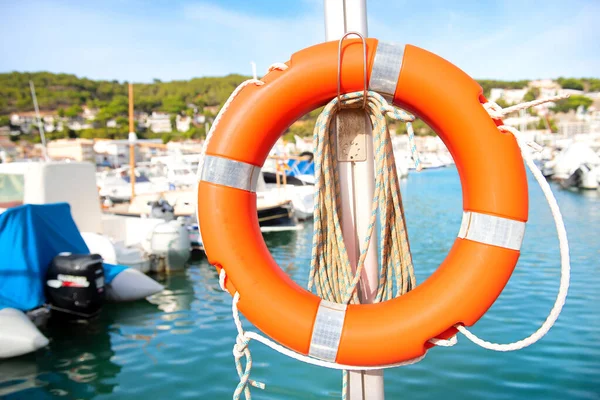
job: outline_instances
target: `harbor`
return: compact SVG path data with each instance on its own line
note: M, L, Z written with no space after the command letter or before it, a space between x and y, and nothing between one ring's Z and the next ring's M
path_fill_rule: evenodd
M7 399L38 398L91 398L111 399L147 397L156 398L228 398L237 378L232 374L230 335L224 334L235 330L231 315L229 295L219 289L215 270L203 259L192 261L187 270L158 279L166 290L148 299L148 303L108 306L100 319L68 330L51 325L53 341L49 347L37 353L0 363L0 397ZM597 259L600 250L595 227L600 221L600 197L594 192L575 193L553 186L569 232L572 249L572 295L552 333L535 346L519 352L501 354L489 353L462 339L452 351L434 350L420 364L386 371L386 396L390 398L428 398L440 396L469 399L553 398L557 392L570 399L592 399L596 396L600 354L597 336L600 325L598 314L600 276ZM523 252L512 279L498 301L477 326L477 333L496 341L517 339L536 328L547 314L558 289L557 242L547 207L542 206L543 195L530 179L531 197L532 211L523 246ZM460 184L454 167L412 173L400 186L405 199L406 212L418 282L422 282L435 270L448 251L460 226ZM251 347L254 361L253 376L267 383L269 390L258 394L258 398L275 399L339 398L340 373L300 363L274 352L255 342ZM303 231L264 233L265 242L281 268L303 287L307 284L312 236L311 223L305 223Z
M574 0L568 21L561 1L549 0L542 11L529 4L399 4L356 0L328 0L287 3L191 0L145 5L110 0L93 4L23 2L0 5L6 16L0 35L17 41L0 49L11 57L0 59L0 399L322 399L363 400L452 398L471 399L600 399L599 241L600 207L600 80L593 38L600 5ZM27 31L15 23L27 19Z

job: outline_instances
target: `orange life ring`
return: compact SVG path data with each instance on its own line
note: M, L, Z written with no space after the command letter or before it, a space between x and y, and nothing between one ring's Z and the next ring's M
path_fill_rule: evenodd
M440 57L414 46L399 46L367 38L367 61L369 88L393 99L394 104L416 114L431 126L445 143L455 160L462 185L464 214L460 232L446 259L429 278L406 295L379 304L338 306L324 301L296 284L276 264L263 241L257 218L256 199L253 189L258 171L281 133L301 116L326 103L337 95L338 42L328 42L305 49L293 55L286 70L269 72L263 79L265 85L245 87L232 102L221 120L207 149L205 162L198 188L198 213L203 241L209 261L227 272L227 290L240 293L239 310L257 327L277 342L300 353L342 364L372 366L398 363L421 356L433 345L427 341L435 337L446 338L455 333L454 324L472 325L488 310L504 288L517 262L528 211L527 181L520 150L513 136L500 132L496 127L501 121L493 121L481 105L485 100L481 87L465 73ZM363 56L361 40L346 40L342 47L341 90L345 93L363 90Z

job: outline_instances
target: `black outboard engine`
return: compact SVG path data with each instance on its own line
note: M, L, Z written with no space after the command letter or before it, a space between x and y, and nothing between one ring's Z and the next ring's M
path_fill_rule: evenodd
M97 254L88 255L65 253L61 253L53 259L52 263L47 272L46 281L46 292L47 298L53 310L58 311L62 314L76 319L93 317L99 313L104 302L105 296L104 270L101 256Z

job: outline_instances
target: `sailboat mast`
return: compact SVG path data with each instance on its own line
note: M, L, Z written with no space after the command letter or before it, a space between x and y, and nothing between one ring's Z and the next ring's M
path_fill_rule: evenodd
M31 79L29 82L35 112L42 146L42 153L44 160L48 161L49 160L47 152L46 141L43 125L40 115L39 110L34 84Z
M135 142L137 138L135 133L134 120L134 103L133 84L129 82L128 86L129 102L129 140L130 144L129 148L130 152L129 156L130 162L130 170L131 192L131 201L133 201L135 194Z

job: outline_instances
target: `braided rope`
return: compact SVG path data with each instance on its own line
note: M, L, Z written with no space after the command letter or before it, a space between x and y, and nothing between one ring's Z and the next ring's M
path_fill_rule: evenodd
M501 119L508 114L513 112L522 110L546 103L561 100L569 97L568 93L564 95L560 95L552 96L545 98L541 99L537 99L529 102L521 103L508 107L504 108L500 107L497 103L493 102L488 102L483 104L483 106L491 117L495 119Z
M395 119L406 122L412 121L414 117L389 105L382 96L374 92L368 92L367 111L373 126L373 132L375 164L375 187L369 223L355 273L353 273L343 239L340 221L340 194L339 177L337 171L337 159L333 155L333 135L330 131L329 127L339 108L338 99L332 100L324 109L317 121L314 132L315 152L315 189L316 195L314 215L314 226L311 268L308 286L309 290L314 288L319 296L327 300L339 303L359 303L356 287L360 279L373 231L377 223L378 212L380 213L381 231L379 247L391 250L381 252L381 268L375 302L383 301L403 294L416 285L403 213L403 209L391 141L385 118L386 114ZM350 107L362 104L363 91L341 95L343 105Z
M233 347L233 352L236 370L240 379L233 395L233 400L238 400L243 392L246 400L251 400L251 395L249 385L262 389L265 389L265 384L250 379L250 374L252 367L252 357L248 345L251 339L243 329L237 306L240 296L238 292L233 295L232 306L232 313L235 325L239 334L236 337L236 342ZM221 269L219 276L219 283L222 290L228 292L225 285L226 275L225 269ZM246 356L246 363L245 368L242 368L241 358Z

